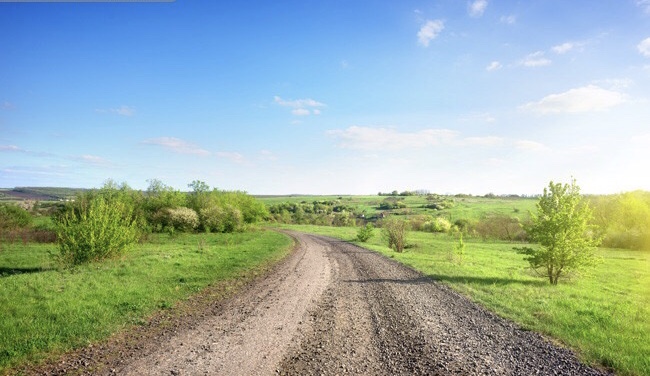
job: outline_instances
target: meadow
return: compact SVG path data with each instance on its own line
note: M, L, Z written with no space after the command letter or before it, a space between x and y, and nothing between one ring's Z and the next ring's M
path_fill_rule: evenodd
M262 272L289 252L293 244L292 240L284 235L269 231L251 231L246 233L178 234L172 237L166 234L151 234L146 242L136 245L134 249L122 256L99 263L84 264L73 268L59 269L49 254L57 252L56 245L18 242L2 244L0 255L0 358L0 375L11 367L27 362L35 363L70 350L98 342L115 333L143 323L154 311L168 309L209 286L225 283L227 293L231 293L239 286Z
M574 349L585 362L609 368L622 375L649 375L650 369L650 251L598 248L597 253L600 259L598 265L553 286L533 272L520 254L512 249L519 244L510 242L484 241L477 239L465 239L466 248L461 263L453 251L459 240L454 235L411 232L408 239L409 248L403 253L397 253L387 247L379 235L380 229L375 229L375 235L366 243L357 244L376 251L420 271L431 278L447 285L501 316L513 320L526 329L542 333L553 341ZM281 225L286 228L330 236L349 241L355 241L357 229L301 225Z

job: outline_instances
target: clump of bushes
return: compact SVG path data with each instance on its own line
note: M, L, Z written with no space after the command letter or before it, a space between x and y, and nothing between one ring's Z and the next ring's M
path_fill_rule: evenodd
M97 261L116 256L122 254L138 240L139 231L138 221L133 218L134 208L116 196L112 197L100 194L83 197L70 206L66 210L57 220L57 235L60 253L58 257L61 262L66 265L75 265L91 261Z
M432 220L424 223L421 230L428 232L436 232L445 233L450 231L453 225L446 219L442 217L437 217Z

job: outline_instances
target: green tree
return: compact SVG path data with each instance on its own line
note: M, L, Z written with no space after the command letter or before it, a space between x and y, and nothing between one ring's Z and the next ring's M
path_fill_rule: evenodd
M526 259L535 270L541 270L541 273L547 277L552 285L556 285L559 278L569 272L592 264L594 260L593 248L599 245L601 239L594 235L593 226L589 224L592 216L591 210L580 194L580 189L573 178L571 184L554 183L550 182L549 187L545 189L537 204L537 213L531 213L531 223L525 227L531 240L541 245L537 248L526 247L518 248L519 252L526 255Z

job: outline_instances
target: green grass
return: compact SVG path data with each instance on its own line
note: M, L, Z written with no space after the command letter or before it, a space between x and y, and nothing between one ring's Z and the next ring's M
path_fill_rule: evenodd
M567 346L576 350L585 361L612 368L621 375L650 375L650 252L600 248L596 251L603 261L597 266L555 286L551 286L546 279L537 277L528 267L522 256L513 250L514 243L485 242L467 239L464 260L461 265L451 261L450 254L458 239L449 236L412 232L409 239L414 246L401 255L390 250L381 242L378 229L375 236L367 243L360 244L412 267L435 279L439 280L503 317L509 318L526 328L542 333ZM343 228L308 226L285 226L292 229L350 240L355 238L357 230L353 228Z
M26 362L37 362L47 357L101 340L118 331L143 322L145 318L156 310L165 309L216 282L254 275L271 263L286 255L293 242L284 235L269 231L247 232L249 233L185 235L171 238L167 235L152 236L150 242L139 245L123 258L78 267L73 270L58 270L51 265L48 251L56 251L55 245L27 244L3 244L0 254L0 370Z
M487 215L500 214L510 216L516 216L523 220L528 217L528 211L534 211L537 198L520 198L498 197L489 198L483 197L453 197L455 205L450 208L442 210L427 209L423 207L427 202L425 196L396 196L403 199L407 210L401 209L394 211L398 213L407 212L412 215L425 214L436 216L442 216L453 221L460 219L475 221ZM384 211L377 208L388 196L335 196L263 196L258 198L268 206L285 202L294 203L320 201L332 201L337 200L344 204L357 208L357 212L372 216Z

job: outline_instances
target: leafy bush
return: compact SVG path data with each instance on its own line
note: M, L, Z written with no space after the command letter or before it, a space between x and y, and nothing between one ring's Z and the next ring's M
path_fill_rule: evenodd
M423 230L429 232L440 232L445 233L450 231L452 227L451 223L446 219L441 217L437 217L430 221L426 222L423 226Z
M89 198L85 198L69 208L58 220L57 227L57 234L60 252L59 259L63 264L72 265L109 258L123 253L138 240L138 229L137 220L133 219L133 207L121 200L100 195L94 195Z
M365 225L367 226L361 227L359 228L357 234L357 240L361 242L366 242L371 238L372 238L374 234L373 229L374 231L374 226L370 223L369 223Z
M406 240L408 229L408 223L407 221L395 218L388 218L382 221L382 236L384 240L388 242L388 247L396 251L402 253L406 245Z
M192 209L185 207L180 207L176 208L171 208L165 209L169 219L169 224L176 230L184 232L190 232L196 229L199 225L199 217L197 213Z
M11 229L22 228L30 226L32 222L32 217L29 212L22 208L14 205L1 204L0 207L0 230L7 230Z
M475 233L485 239L495 239L511 241L522 241L527 239L527 234L522 225L517 217L512 217L505 215L496 214L486 216L480 219L473 227Z
M205 230L213 232L234 232L241 231L244 226L244 221L242 212L237 208L229 204L222 206L214 205L203 209L200 214L201 221Z

